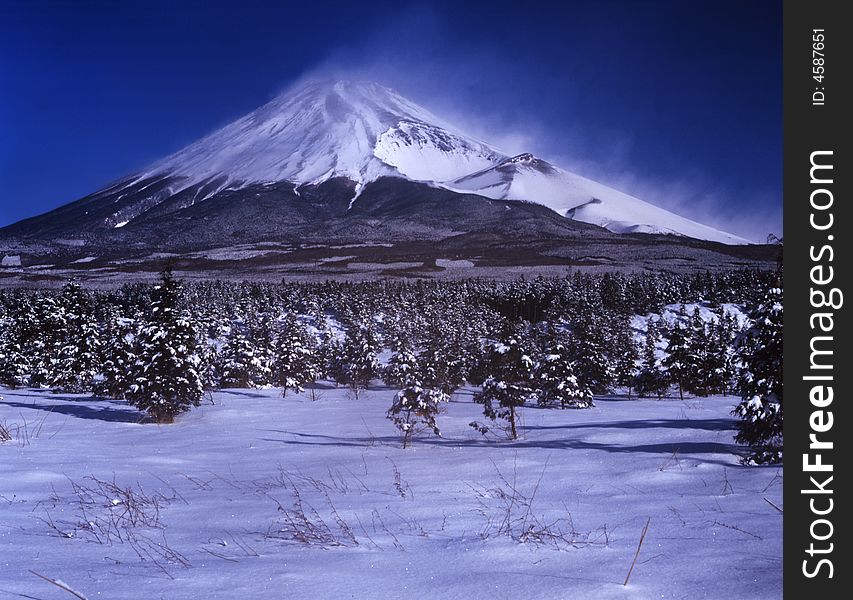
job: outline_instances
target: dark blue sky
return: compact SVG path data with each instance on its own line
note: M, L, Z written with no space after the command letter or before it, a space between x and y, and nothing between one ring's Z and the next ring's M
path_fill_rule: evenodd
M202 1L0 0L0 226L40 213L87 194L175 150L267 101L296 79L314 73L337 72L380 81L484 139L510 151L532 151L567 168L712 225L756 239L781 231L781 2L776 0L731 1L593 0L545 3L501 2L370 2Z

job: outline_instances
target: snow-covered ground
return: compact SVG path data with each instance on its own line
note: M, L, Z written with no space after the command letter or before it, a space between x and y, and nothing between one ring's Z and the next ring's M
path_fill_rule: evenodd
M309 598L780 598L782 574L782 481L779 467L741 467L733 440L732 398L651 401L601 397L591 410L524 409L520 440L485 439L467 424L483 417L469 390L459 391L438 420L444 438L421 434L406 451L384 414L394 393L386 389L371 390L354 399L347 391L322 384L314 392L281 398L279 390L234 390L214 393L213 399L167 426L139 423L140 414L122 402L30 390L2 390L0 419L14 438L0 445L0 598L64 599L73 596L32 573L60 581L88 599ZM649 527L627 586L623 585L647 521Z

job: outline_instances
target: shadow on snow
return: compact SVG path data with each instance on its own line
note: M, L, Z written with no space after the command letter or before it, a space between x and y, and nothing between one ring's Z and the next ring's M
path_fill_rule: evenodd
M687 429L699 429L711 431L724 431L737 429L735 419L715 418L713 419L652 419L628 420L599 423L583 423L549 426L521 426L525 430L549 430L572 429L605 429L609 428L624 429L649 429L654 428Z
M430 437L417 437L411 442L416 446L506 448L532 448L552 450L596 450L611 453L635 453L658 454L664 457L676 454L682 457L688 456L702 462L731 466L729 462L702 456L709 454L729 454L740 457L743 449L738 444L710 441L692 441L629 445L590 442L575 439L537 440L493 441L485 439L453 439ZM402 442L400 436L358 436L348 437L305 433L280 430L264 430L273 433L277 433L292 436L298 439L262 438L264 441L297 446L320 446L369 447L376 444L387 445L398 445Z
M101 420L107 422L140 423L145 423L149 421L148 416L129 407L122 409L108 406L100 407L94 407L80 404L81 398L69 398L58 396L51 399L70 403L68 404L56 403L48 405L10 401L5 399L0 399L0 404L16 408L33 409L85 419ZM115 404L115 401L102 401L108 404Z

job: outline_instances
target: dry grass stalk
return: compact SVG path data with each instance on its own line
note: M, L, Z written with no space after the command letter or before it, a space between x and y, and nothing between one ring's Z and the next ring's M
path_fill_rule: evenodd
M622 586L627 586L630 577L637 560L645 537L649 527L650 522L650 518L649 516L641 534L637 549L634 556L632 561L631 566L628 572L625 580Z

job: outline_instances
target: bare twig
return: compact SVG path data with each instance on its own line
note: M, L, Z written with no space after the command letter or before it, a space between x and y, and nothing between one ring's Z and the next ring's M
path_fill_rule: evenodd
M671 464L669 463L675 462L680 468L680 462L677 456L678 448L675 448L671 456L667 458L667 460L663 463L661 465L658 469L659 471L663 471Z
M527 531L527 522L537 493L550 460L550 453L546 458L546 459L541 472L528 501L526 510L522 519L522 532Z
M630 568L626 576L623 586L627 586L628 582L641 550L642 545L650 524L650 517L649 517L643 529L639 540L638 547L633 558Z
M762 491L762 492L766 492L777 480L781 479L780 474L782 469L778 469L774 476L767 485Z
M66 585L61 582L48 577L36 572L32 570L27 570L32 574L63 590L71 594L77 598L81 600L88 600L85 596L75 591Z
M52 405L48 411L47 411L39 422L33 434L35 438L39 437L43 426L48 417L50 416L56 407L56 405Z
M733 488L730 483L727 476L727 470L728 469L724 468L724 476L723 485L721 493L722 496L733 494L734 492Z
M737 526L724 523L715 520L712 525L724 527L744 534L750 536L755 539L762 540L763 538L756 534L749 531L743 529Z
M226 561L231 562L238 563L239 561L233 558L228 557L222 554L214 552L209 549L202 547L202 551L206 552L211 555Z

